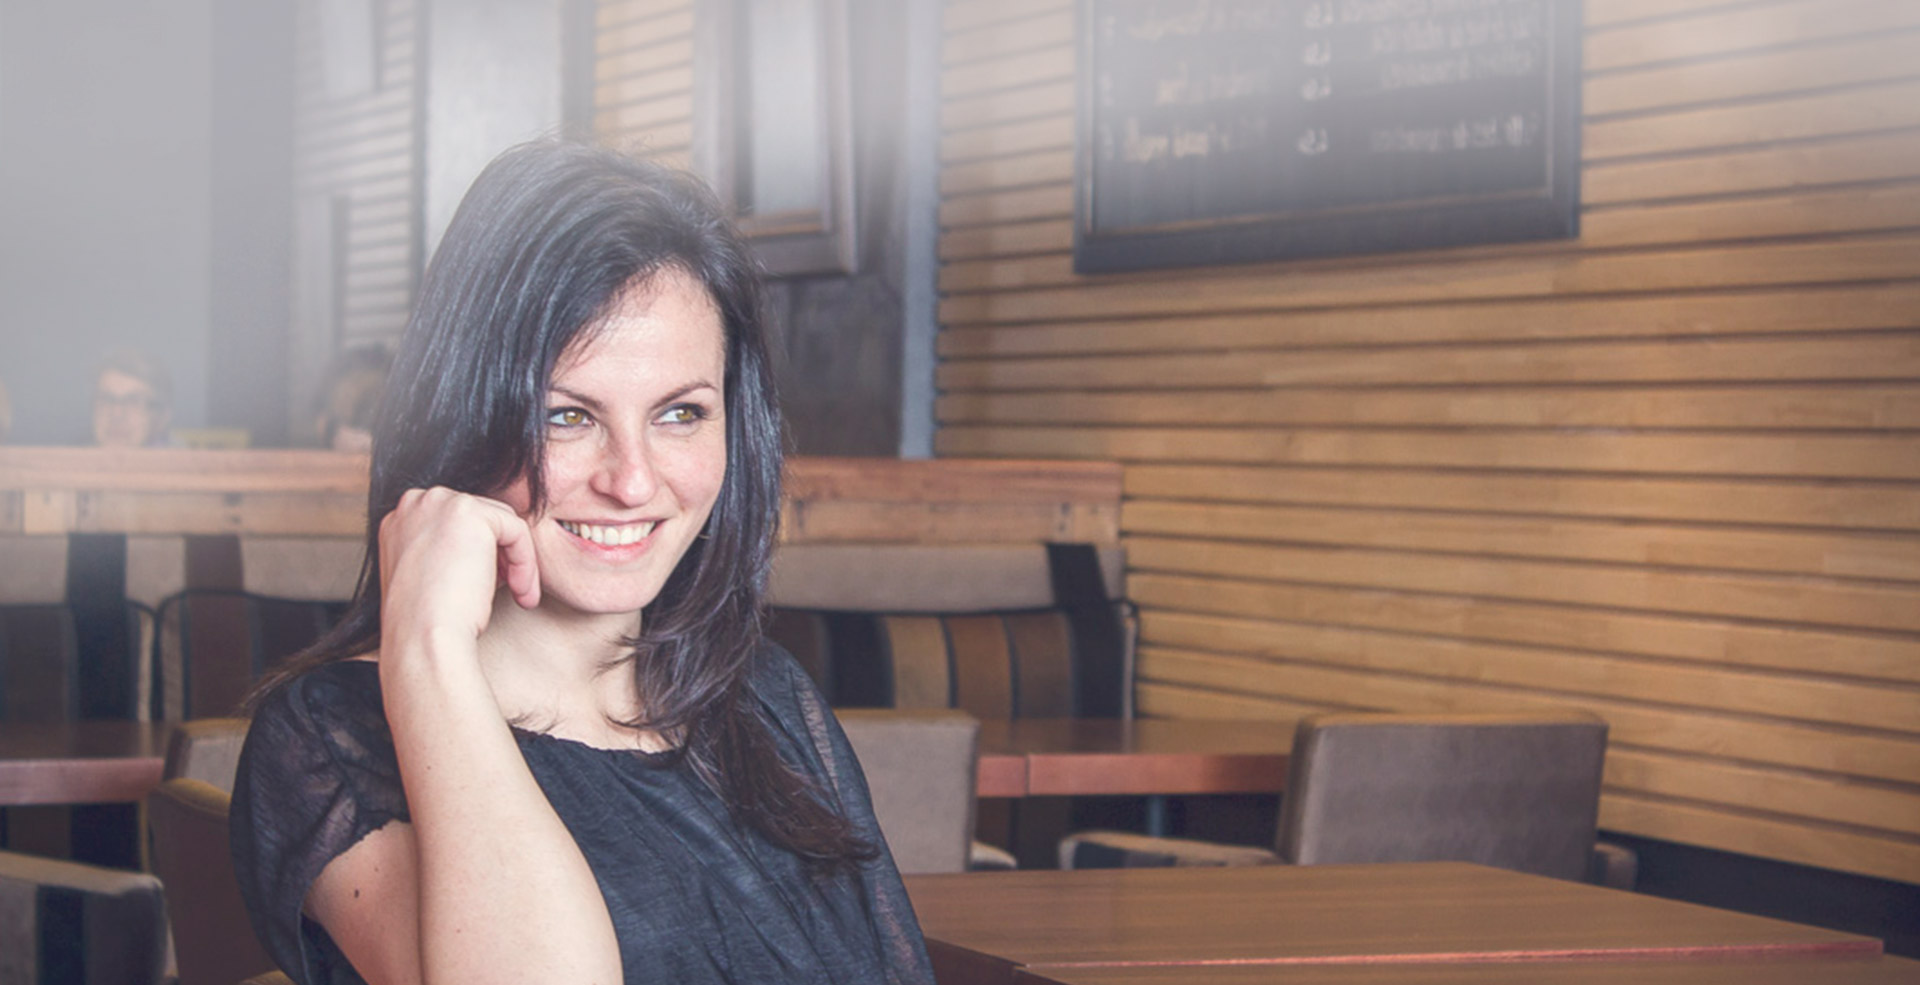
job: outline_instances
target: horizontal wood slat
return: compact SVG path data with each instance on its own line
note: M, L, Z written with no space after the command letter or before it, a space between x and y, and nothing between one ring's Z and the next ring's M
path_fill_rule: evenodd
M1102 392L1072 389L1008 392L951 390L936 401L937 419L953 424L1097 425L1224 425L1435 426L1813 430L1920 429L1920 384L1811 383L1794 386L1724 385L1596 385L1577 387L1518 385L1244 388L1207 385L1204 390Z
M1126 492L1129 498L1161 497L1202 501L1275 502L1442 509L1549 515L1907 531L1920 529L1920 498L1883 483L1797 480L1673 479L1645 476L1594 476L1372 468L1190 466L1141 463L1126 468Z
M1629 744L1697 748L1702 741L1735 754L1740 762L1775 762L1836 773L1853 772L1849 767L1862 762L1907 776L1915 766L1911 738L1857 733L1753 717L1718 715L1659 705L1607 700L1564 690L1551 691L1376 672L1347 662L1339 666L1257 660L1143 646L1140 671L1149 679L1164 679L1307 700L1342 700L1374 707L1430 712L1539 709L1570 706L1588 708L1610 721L1612 737Z
M1538 254L1427 265L1423 277L1409 277L1405 269L1365 266L1294 271L1283 265L1255 266L1207 278L1161 274L1101 279L1074 287L950 296L940 303L943 324L1041 321L1066 318L1125 317L1339 306L1353 304L1429 303L1470 300L1895 280L1920 277L1920 236L1888 235L1828 240L1621 253Z
M1471 644L1513 644L1794 671L1839 674L1912 683L1911 639L1885 634L1752 624L1707 617L1612 612L1557 604L1388 591L1299 583L1285 584L1135 571L1129 577L1129 589L1146 609L1142 623L1177 612L1233 617L1266 623L1267 633L1288 622L1377 630Z
M1150 428L1000 428L951 426L941 429L939 448L958 457L1098 458L1134 462L1324 465L1725 476L1920 479L1920 434L1889 437L1829 436L1815 442L1796 436L1747 437L1730 435L1446 432L1306 428L1245 430Z
M1920 535L1869 534L1647 524L1636 522L1293 506L1250 506L1135 500L1122 512L1125 533L1240 541L1356 546L1551 559L1584 560L1649 566L1733 570L1830 577L1914 582L1920 592Z
M1685 64L1601 75L1587 79L1583 93L1583 109L1589 118L1631 112L1648 112L1668 107L1779 95L1804 89L1811 80L1826 88L1914 77L1919 68L1914 61L1920 47L1920 30L1899 30L1889 34L1877 34L1811 46L1795 46L1707 64Z
M1582 199L1589 206L1804 188L1860 182L1895 180L1912 177L1914 160L1920 159L1920 132L1909 130L1883 134L1856 135L1828 140L1669 159L1621 161L1589 164L1583 170Z
M1920 586L1713 572L1378 549L1346 545L1338 548L1183 540L1137 535L1128 537L1129 562L1135 570L1535 602L1588 605L1654 613L1710 616L1838 628L1854 627L1905 633L1920 633Z
M1583 67L1590 72L1607 71L1648 64L1697 59L1920 26L1920 11L1904 0L1798 0L1794 2L1760 4L1723 10L1704 10L1692 16L1590 34L1584 47Z
M1080 316L1050 323L942 331L939 351L945 357L1106 354L1256 348L1339 347L1440 342L1469 343L1523 339L1569 341L1595 338L1692 337L1777 334L1920 327L1920 282L1703 293L1531 299L1427 305L1364 306L1360 308L1079 321Z
M941 367L938 378L942 388L1007 390L1110 389L1141 390L1291 385L1696 383L1700 382L1866 380L1920 377L1920 330L1837 336L1497 343L1307 351L1289 350L1091 357L1075 360L1054 358L952 361Z

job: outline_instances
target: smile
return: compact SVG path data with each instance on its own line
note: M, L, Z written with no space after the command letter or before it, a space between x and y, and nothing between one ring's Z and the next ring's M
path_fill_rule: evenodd
M615 547L631 545L645 539L657 525L657 521L650 521L633 524L610 526L569 522L555 520L557 524L566 531L580 538L602 546Z

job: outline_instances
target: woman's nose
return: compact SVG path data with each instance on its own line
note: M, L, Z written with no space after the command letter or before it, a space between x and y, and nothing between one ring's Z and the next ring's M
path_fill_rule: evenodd
M597 492L626 506L640 506L652 499L658 486L658 477L650 448L644 437L616 442L604 449L602 465L597 472L594 487Z

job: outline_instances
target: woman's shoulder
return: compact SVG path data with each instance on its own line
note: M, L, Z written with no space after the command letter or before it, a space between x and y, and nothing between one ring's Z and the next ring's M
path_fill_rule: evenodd
M319 665L287 679L262 696L253 711L248 745L266 743L276 746L325 746L331 756L343 750L361 751L391 747L391 740L384 715L377 664L364 660L342 660Z

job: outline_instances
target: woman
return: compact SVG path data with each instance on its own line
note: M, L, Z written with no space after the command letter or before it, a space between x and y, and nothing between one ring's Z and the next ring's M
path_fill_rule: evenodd
M534 143L506 152L475 181L431 263L375 423L367 567L343 625L259 691L233 797L235 864L258 932L281 967L301 982L931 982L921 935L872 816L863 778L831 714L791 658L759 640L759 614L779 502L780 430L761 332L757 282L744 248L702 186L680 174L582 146Z

